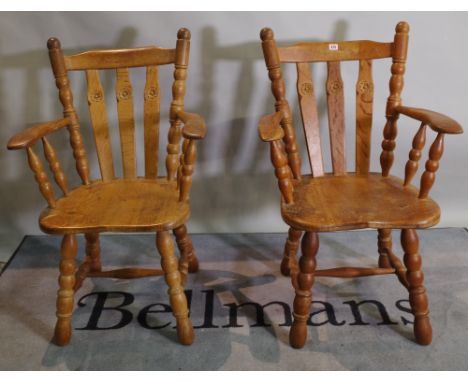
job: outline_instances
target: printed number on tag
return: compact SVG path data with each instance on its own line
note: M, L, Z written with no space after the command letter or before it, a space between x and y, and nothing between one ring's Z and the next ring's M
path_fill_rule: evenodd
M329 44L329 50L336 51L338 50L338 44Z

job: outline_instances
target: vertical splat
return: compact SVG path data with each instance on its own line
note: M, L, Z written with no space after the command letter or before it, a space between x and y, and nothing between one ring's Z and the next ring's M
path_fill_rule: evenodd
M136 178L136 166L134 126L133 93L132 86L130 81L128 69L126 68L118 68L116 71L117 80L115 90L116 94L119 125L121 149L123 172L124 178Z
M158 174L158 153L159 137L160 115L160 92L158 80L158 66L148 66L146 72L146 83L144 93L144 128L145 162L145 178L156 178Z
M317 105L310 67L308 63L297 63L297 71L298 75L297 82L297 88L304 131L306 139L310 165L314 177L323 175L323 162L321 148L320 134Z
M356 173L361 174L366 174L369 172L370 164L371 140L372 117L373 111L373 100L374 88L372 76L372 60L359 60L359 75L356 87L356 169Z
M327 71L328 73L326 86L327 90L328 119L333 172L336 175L340 175L346 173L345 137L344 106L343 82L342 80L340 70L340 61L335 61L333 62L327 62Z
M88 86L88 101L97 152L102 178L105 181L111 180L115 177L114 170L111 144L109 136L109 130L107 113L106 109L104 92L99 77L98 70L87 70L86 75Z

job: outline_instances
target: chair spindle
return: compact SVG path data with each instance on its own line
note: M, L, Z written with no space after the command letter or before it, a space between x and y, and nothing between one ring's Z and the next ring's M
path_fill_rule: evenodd
M419 198L427 198L428 194L434 183L435 179L435 173L439 166L439 161L442 156L444 147L444 134L439 132L429 151L429 158L426 162L425 167L425 171L421 178L421 184L420 189Z
M48 203L49 207L54 208L56 204L52 186L50 182L42 164L39 158L32 148L28 146L27 151L28 161L29 165L33 172L36 180L39 186L40 191Z
M284 150L284 144L281 140L271 141L271 160L273 165L275 169L275 174L278 180L280 190L285 202L289 204L293 202L293 193L292 176L290 168L288 165L288 160Z
M183 157L182 161L183 163L180 175L180 190L179 201L189 201L189 195L192 182L192 176L194 168L194 164L196 159L196 142L191 139L184 139L183 148Z
M68 185L67 179L62 169L57 157L56 153L54 149L45 136L42 139L45 156L49 164L50 169L52 172L55 180L58 185L62 191L64 195L68 195Z
M417 171L418 167L418 163L421 157L421 152L425 145L426 139L426 127L428 126L422 123L412 142L412 148L409 154L409 159L406 164L405 169L405 174L404 185L406 186L410 184L413 178Z

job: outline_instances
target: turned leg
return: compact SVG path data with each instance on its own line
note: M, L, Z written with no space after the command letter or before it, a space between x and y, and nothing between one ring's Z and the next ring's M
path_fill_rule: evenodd
M404 262L407 269L406 276L409 286L409 298L412 311L414 318L414 333L417 343L424 345L430 344L432 339L432 330L429 318L428 299L426 294L426 290L423 285L424 277L422 270L422 261L419 252L419 242L417 234L414 229L403 229L401 233L401 242L404 252Z
M391 229L378 229L378 247L379 257L378 264L380 268L390 268L392 267L388 258L388 251L391 251L392 247L392 242Z
M176 240L177 244L180 254L179 266L179 270L186 278L187 272L194 273L198 271L199 267L198 260L195 254L194 248L191 240L187 232L187 229L185 225L182 225L173 230Z
M76 267L75 260L77 252L77 245L75 235L71 234L68 234L63 237L61 248L60 273L59 280L59 288L57 296L56 311L57 320L55 328L55 343L60 346L64 346L69 343L71 336L71 318L73 309L74 301L75 267Z
M317 232L306 232L303 238L301 247L302 251L302 255L299 262L299 273L297 279L297 284L296 293L293 306L294 310L293 314L294 320L293 324L291 328L289 337L291 346L295 348L300 348L304 346L307 338L307 323L310 313L310 308L312 300L312 294L311 290L314 282L314 274L316 266L316 262L315 257L319 247L319 240Z
M281 273L285 276L289 276L293 267L297 268L297 261L296 256L298 249L299 245L299 241L302 235L302 231L299 231L292 228L289 228L287 241L285 245L283 258L281 264Z
M156 242L158 250L161 256L161 265L164 272L166 282L169 288L168 293L170 297L170 304L177 322L177 331L179 342L185 345L189 345L192 344L194 337L193 327L191 321L188 316L189 312L188 311L187 302L182 285L181 275L178 269L177 260L174 254L174 248L173 241L168 231L163 231L161 232L157 232Z

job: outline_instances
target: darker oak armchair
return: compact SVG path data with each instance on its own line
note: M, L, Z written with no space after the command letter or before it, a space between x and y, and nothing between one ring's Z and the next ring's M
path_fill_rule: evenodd
M46 233L62 235L59 287L57 299L57 321L55 329L55 343L65 346L71 339L71 318L75 294L86 277L132 278L163 275L169 287L170 302L176 319L179 342L191 345L194 336L183 286L188 272L197 272L198 264L185 224L190 214L189 196L196 153L195 141L205 136L205 122L199 115L184 112L185 83L189 59L190 33L187 29L179 29L176 47L172 50L154 47L114 50L96 50L68 56L63 54L59 40L51 37L47 43L51 63L64 113L63 118L31 127L11 138L7 145L10 150L25 149L31 169L48 206L40 215L40 228ZM161 256L162 269L125 268L105 271L101 269L99 233L104 231L121 232L156 232L156 244ZM80 123L75 109L68 75L68 71L86 71L87 95L101 179L90 180L89 166L80 129ZM175 65L166 161L167 175L158 175L158 154L160 115L160 93L157 67L167 64ZM103 69L112 70L116 73L115 95L118 115L123 178L118 180L115 173L104 91L98 71ZM143 94L144 162L144 177L137 176L133 92L128 69L135 67L146 67L146 83ZM70 188L55 151L47 137L67 127L77 172L83 184ZM48 176L33 146L41 140L50 171L64 196L56 198ZM77 244L75 234L84 233L86 240L86 256L81 266L76 267ZM170 233L172 229L181 255L179 263L174 255L174 246ZM183 144L180 150L182 136Z
M429 196L443 151L444 134L461 134L463 129L457 122L441 114L423 109L402 106L401 97L407 52L409 25L401 21L396 27L394 42L382 43L371 41L321 42L304 42L285 47L277 47L272 30L267 28L261 31L262 46L274 97L276 112L261 119L259 126L260 138L271 144L271 158L281 193L281 213L284 220L290 227L280 271L285 275L290 275L295 292L294 307L294 321L290 331L290 344L297 349L303 347L307 337L307 323L312 297L311 290L316 276L349 277L394 274L409 292L409 299L414 318L414 335L419 344L426 345L431 342L432 332L416 229L430 227L439 222L440 208ZM373 228L378 230L378 251L380 255L377 268L348 267L316 270L316 256L319 246L318 232L358 229ZM389 96L386 108L386 124L383 130L382 152L380 157L381 173L369 172L373 99L372 60L392 58ZM345 151L344 94L339 62L348 60L359 61L359 75L356 85L356 143L355 172L348 172ZM324 173L316 100L310 65L314 62L326 62L328 73L326 87L331 154L333 173ZM310 175L301 174L301 162L290 108L285 97L285 88L281 68L281 63L295 63L297 68L297 90L311 171ZM403 180L389 174L393 161L398 119L401 114L421 123L414 137ZM425 144L427 126L437 134L429 150L429 156L418 188L411 184ZM391 229L401 229L401 242L404 252L403 264L392 250ZM299 264L295 258L303 231L301 258Z

